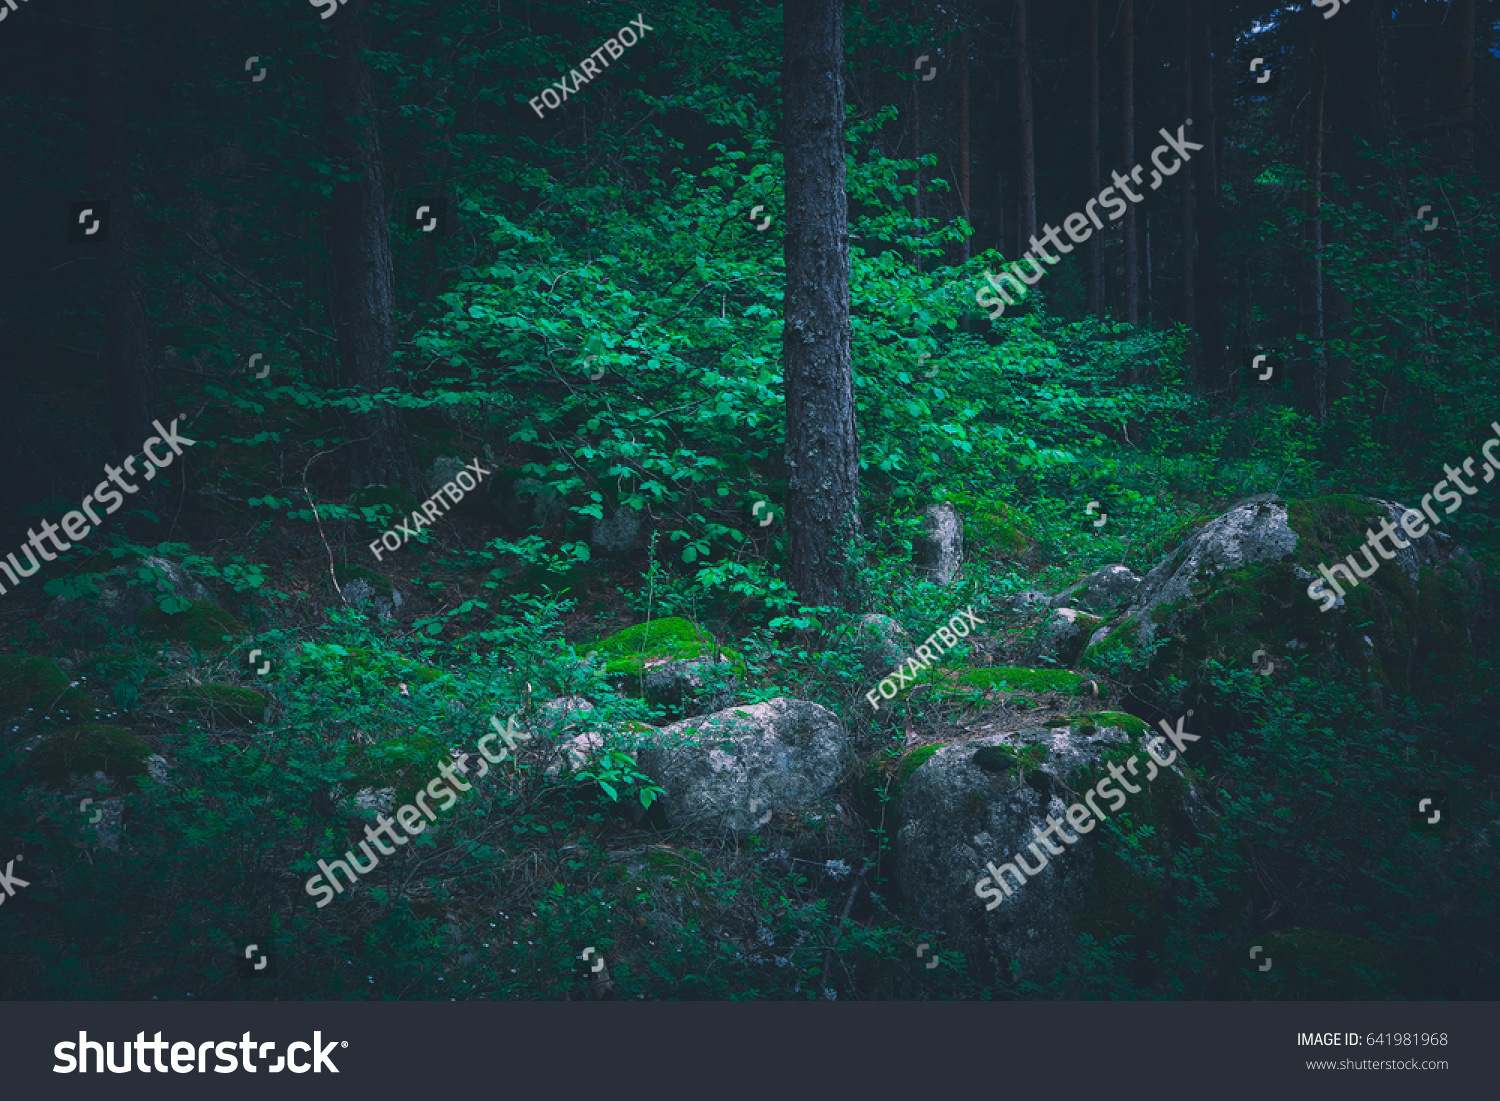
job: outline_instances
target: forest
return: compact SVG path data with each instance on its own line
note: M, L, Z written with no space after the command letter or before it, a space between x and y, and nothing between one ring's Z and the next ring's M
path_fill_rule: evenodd
M678 0L649 11L593 0L17 0L0 6L0 447L0 998L59 1000L1447 1000L1499 998L1500 422L1500 0L798 0L785 6Z

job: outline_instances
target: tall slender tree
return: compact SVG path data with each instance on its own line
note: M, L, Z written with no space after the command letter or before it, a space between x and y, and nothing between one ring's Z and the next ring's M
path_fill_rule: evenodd
M1307 180L1306 210L1308 218L1304 228L1306 248L1303 327L1312 346L1312 405L1320 424L1327 418L1328 381L1328 364L1324 343L1326 333L1323 285L1323 226L1320 219L1324 140L1324 106L1327 76L1324 30L1320 22L1314 26L1313 77L1308 103L1306 172Z
M95 197L109 202L108 238L96 245L106 271L104 314L106 337L105 367L110 397L112 442L117 453L132 454L151 433L150 423L154 414L148 324L138 254L137 223L131 176L131 132L120 69L129 52L128 37L120 32L120 11L115 0L93 0L88 72L83 81L89 100L88 140Z
M1100 67L1099 36L1099 0L1089 0L1088 34L1089 38L1089 118L1088 133L1090 172L1089 195L1099 195L1101 184ZM1104 314L1104 235L1097 232L1089 243L1088 309L1095 317L1102 318Z
M1030 56L1030 40L1028 24L1028 0L1016 0L1015 18L1016 22L1020 176L1020 221L1017 240L1017 253L1024 251L1030 238L1036 235L1038 229L1035 172L1034 118Z
M1135 163L1134 142L1135 110L1135 55L1134 0L1123 0L1121 16L1121 158L1123 171L1128 173ZM1140 317L1140 298L1136 208L1134 203L1129 203L1122 222L1124 266L1124 311L1126 322L1138 325Z
M1181 219L1180 274L1181 278L1181 320L1191 333L1196 327L1196 308L1194 258L1195 249L1194 194L1191 171L1180 175ZM1183 0L1183 37L1181 94L1184 118L1192 116L1192 31L1194 16L1194 0ZM1198 355L1195 343L1189 347L1189 361L1196 363Z
M1474 72L1476 36L1476 0L1456 0L1453 6L1455 21L1455 46L1454 75L1457 122L1455 140L1456 153L1460 159L1472 161L1474 154L1475 77Z
M378 111L372 72L365 55L370 47L369 0L349 0L329 26L332 40L323 73L330 152L343 177L333 184L330 218L330 247L334 277L333 311L342 385L368 396L392 384L391 361L397 338L394 308L394 277L384 183L384 163L377 123ZM421 491L410 451L410 437L397 413L384 405L349 416L352 444L349 469L352 484L381 483Z
M783 121L786 198L784 328L786 423L785 459L788 475L789 581L806 604L850 607L854 604L853 554L859 543L858 492L858 450L852 377L847 201L845 175L842 0L807 0L784 7Z
M1220 299L1220 212L1211 18L1208 3L1195 4L1193 75L1196 94L1189 137L1205 147L1196 153L1191 163L1197 208L1197 318L1202 352L1200 385L1214 390L1231 384L1224 367L1224 344Z
M968 10L965 4L960 11L961 28L958 40L959 88L959 150L957 172L962 215L971 231L974 219L971 205L970 184L971 157L970 140L970 100ZM966 262L971 256L971 241L967 235L962 242L962 260Z

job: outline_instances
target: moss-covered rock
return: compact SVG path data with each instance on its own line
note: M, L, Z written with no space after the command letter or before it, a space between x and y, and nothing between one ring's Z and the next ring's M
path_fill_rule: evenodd
M648 668L674 661L713 657L721 653L730 660L732 674L743 675L745 668L743 661L735 651L720 649L714 639L691 621L681 617L668 617L636 625L600 640L584 649L584 656L596 655L604 661L606 676L639 677Z
M243 626L232 614L215 603L204 600L194 600L188 609L170 614L163 611L159 605L152 604L140 617L139 626L143 634L148 637L186 643L204 652L219 652L232 645L245 634Z
M1477 579L1466 558L1444 534L1430 534L1400 550L1357 586L1348 586L1340 604L1327 613L1307 589L1320 578L1317 567L1338 562L1366 542L1366 531L1386 519L1397 522L1405 509L1391 502L1341 495L1285 503L1268 494L1245 502L1200 528L1150 572L1120 620L1096 632L1079 663L1139 686L1179 678L1187 703L1216 701L1206 666L1214 662L1230 669L1252 669L1255 651L1264 650L1285 665L1287 659L1339 662L1391 691L1421 695L1442 679L1463 674L1469 661L1465 606L1473 602Z
M361 581L368 585L374 594L381 597L389 598L392 593L392 586L389 580L380 573L358 565L335 565L334 576L341 588L347 586L352 582Z
M948 682L941 691L969 695L983 695L990 692L1019 691L1037 695L1052 693L1077 694L1085 690L1088 680L1078 674L1060 670L1026 668L1022 667L996 667L965 670Z
M431 780L440 776L439 765L452 759L447 745L432 735L413 734L357 747L345 759L354 776L344 785L349 791L394 789L394 806L412 803L418 790L425 788Z
M67 674L54 659L40 656L14 655L0 655L0 716L13 717L46 718L64 722L86 722L97 717L97 706L87 692L72 688Z
M168 694L167 699L172 709L203 719L213 718L237 724L255 724L263 720L267 704L265 697L253 689L227 685L199 685L176 689Z
M1035 534L1028 522L1008 504L1002 501L957 493L947 498L963 513L965 538L971 551L998 557L1023 558L1036 544Z
M68 728L46 737L29 756L27 767L36 775L54 785L63 786L71 775L86 776L99 770L116 779L132 779L147 772L146 762L153 751L130 730L107 724L85 724Z

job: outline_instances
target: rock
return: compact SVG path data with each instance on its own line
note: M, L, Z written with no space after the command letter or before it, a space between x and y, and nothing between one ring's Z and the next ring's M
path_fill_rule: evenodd
M156 603L149 606L140 618L139 624L143 637L182 642L206 653L218 653L232 645L245 633L243 627L233 615L215 603L204 600L193 600L188 609L175 613L166 613Z
M583 697L571 696L551 699L537 705L535 721L530 726L538 733L554 737L573 730L585 721L585 716L594 710L593 704Z
M900 823L895 841L895 872L913 923L940 931L967 954L972 968L989 978L1008 976L1013 965L1023 979L1046 980L1060 966L1076 958L1078 932L1100 933L1105 922L1114 933L1133 931L1132 902L1146 915L1162 890L1139 872L1141 855L1160 858L1182 833L1192 833L1189 786L1177 767L1160 770L1149 784L1141 740L1149 731L1134 716L1106 713L1075 717L1072 726L1032 727L936 748L927 746L909 756L928 755L908 774L899 796ZM1122 764L1133 755L1139 759L1138 794L1128 795L1124 811L1137 823L1155 827L1141 854L1119 846L1097 824L1082 836L1069 827L1065 810L1103 777L1110 762ZM992 894L982 898L975 892L991 874L987 865L1017 864L1017 852L1031 871L1020 885L1008 870L1002 874L1013 892L996 904ZM1054 842L1065 851L1050 855L1033 830L1047 828L1050 813L1077 843ZM1106 815L1111 804L1102 794L1095 799Z
M646 667L642 676L642 695L647 702L679 717L699 715L726 707L734 700L736 680L732 673L732 662L722 655L717 658L710 657L666 662Z
M1062 666L1071 665L1081 652L1091 636L1104 622L1099 617L1071 608L1054 608L1040 628L1027 656L1028 663L1050 663Z
M621 508L602 519L594 520L589 545L599 553L607 557L622 557L637 553L645 547L649 533L649 511Z
M79 632L91 636L101 633L104 627L119 629L135 624L145 612L156 605L156 596L167 595L189 601L209 601L213 595L180 565L160 556L151 556L113 569L94 580L98 591L97 600L87 596L58 596L50 604L42 620L49 629Z
M0 716L34 719L47 719L70 723L85 722L98 718L98 708L87 691L72 687L70 678L57 661L49 657L20 655L0 655Z
M659 802L669 826L704 835L722 831L749 832L762 827L773 813L803 807L833 789L850 759L849 740L841 722L833 713L816 704L784 697L676 723L648 736L638 752L639 767L665 791Z
M91 723L68 728L47 736L30 752L25 766L40 778L59 788L76 786L80 779L98 772L103 773L109 782L131 779L147 772L147 760L154 752L130 730L107 724Z
M380 815L389 814L395 805L395 789L387 787L379 789L364 789L355 793L353 800L355 808L359 811Z
M1221 697L1202 672L1210 659L1234 668L1255 668L1254 651L1297 655L1305 670L1332 656L1367 675L1374 691L1417 692L1422 685L1466 669L1470 651L1466 608L1477 605L1479 579L1469 558L1445 535L1435 531L1394 552L1379 568L1324 613L1319 600L1308 594L1309 583L1319 580L1318 567L1343 560L1383 518L1396 522L1406 510L1399 503L1338 495L1286 503L1270 494L1238 504L1192 533L1146 575L1120 619L1096 630L1079 664L1104 670L1137 685L1178 677L1185 688L1173 705Z
M900 623L890 616L875 614L868 614L860 617L855 628L852 641L866 674L870 676L883 676L914 653L914 644Z
M391 622L396 612L405 601L400 592L389 585L385 585L386 593L382 594L370 581L358 577L342 585L343 598L349 606L358 608L370 604L381 622Z
M1049 598L1046 593L1036 590L1027 590L1020 593L1015 594L1008 598L1008 606L1012 615L1027 615L1049 606Z
M437 493L449 482L454 480L458 474L467 468L464 459L453 455L444 454L436 456L429 469L425 478L429 496Z
M496 471L489 499L490 510L508 537L512 539L541 530L564 516L565 506L560 496L545 483L515 470Z
M922 533L915 546L917 564L920 571L936 583L946 585L957 579L963 559L963 522L954 506L946 501L925 508L922 519Z
M1141 582L1141 577L1122 564L1112 564L1104 566L1088 575L1077 584L1054 597L1049 603L1052 608L1081 605L1094 612L1110 611L1129 600Z

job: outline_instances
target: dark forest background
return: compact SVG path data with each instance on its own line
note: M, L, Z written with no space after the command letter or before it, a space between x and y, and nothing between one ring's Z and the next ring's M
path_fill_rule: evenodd
M1252 633L1170 669L1020 658L1036 626L1019 594L1062 589L1109 562L1144 573L1233 501L1268 492L1289 500L1417 499L1496 428L1500 2L1355 0L1328 19L1309 3L1112 0L809 4L675 3L652 12L601 3L349 0L328 19L297 0L25 0L0 23L0 553L63 511L173 416L200 442L72 551L1 596L0 861L22 852L31 882L0 911L0 994L9 998L373 998L1496 997L1496 938L1496 494L1484 489L1444 523L1487 584L1414 599L1399 676L1333 651L1257 675ZM1028 976L965 955L917 917L891 860L902 779L996 707L1065 716L1089 680L1110 709L1152 722L1211 696L1216 740L1192 773L1214 820L1159 852L1152 827L1098 841L1150 864L1150 884L1069 930L1070 963ZM734 701L813 700L845 724L858 758L825 799L762 830L708 841L645 814L661 791L628 739L684 715L587 654L626 653L619 633L658 620L732 661ZM313 909L301 884L369 819L359 792L406 790L500 717L582 697L610 749L582 769L525 768L327 909ZM1058 264L997 322L974 304L985 279L1191 119L1192 165ZM860 617L889 616L918 640L970 604L992 624L954 669L1032 668L1001 693L914 692L872 715ZM475 455L496 473L452 515L378 562L366 548ZM544 118L526 104L639 14L653 30ZM965 570L943 585L921 570L924 510L946 502L965 518ZM1439 836L1412 829L1404 799L1428 789L1449 796L1456 824ZM1297 975L1261 986L1243 945L1282 943ZM107 200L108 240L69 242L70 208ZM248 941L275 947L273 975L243 974L235 957ZM608 954L607 982L578 962L588 944ZM922 940L946 950L938 971L912 960ZM76 810L83 797L109 804L102 829ZM412 218L422 204L442 212L434 233Z

